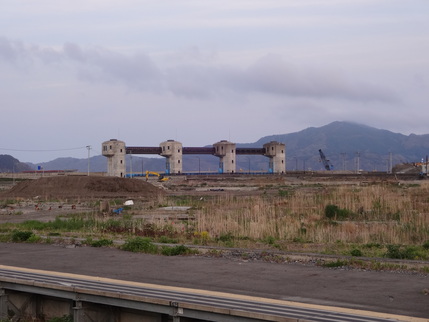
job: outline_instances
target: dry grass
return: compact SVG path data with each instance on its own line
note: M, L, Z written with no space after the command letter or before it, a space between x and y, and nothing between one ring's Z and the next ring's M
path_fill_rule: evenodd
M261 195L257 196L235 197L231 195L220 196L206 202L197 213L197 219L196 230L200 232L207 231L212 238L228 234L239 237L247 237L251 239L259 239L274 238L278 240L294 241L299 240L315 243L331 243L335 242L350 243L360 243L405 244L409 245L422 243L429 239L429 183L423 183L418 186L383 184L368 186L344 186L296 187L292 189L284 197L280 194L276 196ZM325 217L325 209L326 205L335 205L339 208L346 210L349 215L344 220L331 220Z

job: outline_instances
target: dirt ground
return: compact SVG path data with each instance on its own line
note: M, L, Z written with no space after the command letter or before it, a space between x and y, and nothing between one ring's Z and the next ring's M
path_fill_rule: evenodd
M343 307L419 317L429 318L429 276L407 272L389 272L356 270L342 268L329 269L302 262L277 264L239 258L217 258L201 256L188 256L170 257L130 253L116 249L58 245L0 243L0 264L105 277L142 282L219 291L318 304ZM13 188L0 193L0 199L17 198L21 200L19 209L5 208L0 210L0 222L14 222L35 219L43 221L53 220L56 216L73 212L83 212L88 210L87 200L110 198L139 198L146 200L167 193L182 194L193 193L213 195L226 193L245 194L262 194L261 190L251 188L239 189L244 185L241 179L211 181L199 178L192 179L176 178L175 186L183 186L180 190L168 192L143 180L100 177L68 177L44 178L21 182ZM256 177L248 182L247 187L259 185L270 185L270 181ZM163 215L168 216L176 213L170 209L163 209ZM296 179L289 179L291 184L302 184ZM40 205L38 200L45 200ZM19 210L20 215L13 214ZM176 208L177 213L183 210Z
M1 192L0 199L12 198L31 199L35 200L64 199L77 199L139 197L146 198L150 198L162 193L162 190L142 180L112 177L94 176L54 176L52 177L44 177L34 180L28 180L20 182L12 188Z
M74 247L60 245L0 243L0 264L5 265L71 273L148 283L225 292L331 306L335 306L425 318L429 318L429 276L405 273L323 268L309 264L300 263L278 264L259 261L218 258L199 256L179 256L171 257L132 253L110 248Z

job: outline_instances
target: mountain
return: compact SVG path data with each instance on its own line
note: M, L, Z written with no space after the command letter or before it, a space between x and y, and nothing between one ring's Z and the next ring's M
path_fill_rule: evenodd
M79 172L88 172L88 159L82 159L67 157L65 158L58 158L48 162L39 163L35 164L31 163L27 163L32 169L36 169L41 166L45 170L73 170ZM162 158L154 158L140 157L127 155L126 157L127 171L130 171L131 160L133 165L132 168L134 173L140 171L144 166L144 171L148 170L155 171L165 171L165 160ZM107 172L107 158L101 155L90 157L89 164L90 172Z
M276 141L285 143L288 163L288 169L303 168L317 170L323 169L318 152L320 148L330 160L336 170L356 170L357 166L361 169L371 171L386 171L390 165L411 162L419 162L429 154L429 134L419 135L412 134L408 136L359 124L347 122L334 122L318 128L313 127L297 132L289 134L266 136L251 145L254 146L262 146L265 142Z
M9 155L0 155L0 172L19 172L29 170L31 170L31 167L26 164L21 162L15 158Z
M312 127L293 133L266 136L253 143L237 143L237 147L261 147L266 143L272 141L278 141L286 144L287 170L324 170L323 164L320 162L319 149L322 149L326 156L334 166L334 170L347 170L354 171L358 169L369 171L386 171L397 164L419 162L429 154L429 134L421 135L405 135L350 122L334 122L318 128ZM165 170L165 159L161 157L143 157L135 155L126 155L127 171L142 172L148 170L160 172ZM75 170L85 173L88 169L88 159L64 158L59 158L52 161L38 164L27 164L34 169L41 165L45 170ZM219 161L217 157L206 155L183 155L183 171L216 171ZM266 171L268 167L268 158L261 156L247 156L237 155L237 171ZM91 157L89 161L91 172L107 172L107 161L105 157L99 155Z

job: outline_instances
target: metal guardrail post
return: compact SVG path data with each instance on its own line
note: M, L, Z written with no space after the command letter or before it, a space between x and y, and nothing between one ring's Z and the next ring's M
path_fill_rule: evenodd
M83 307L82 301L75 301L75 304L73 308L73 322L84 322L85 320L84 308Z
M180 308L178 302L171 301L170 304L171 307L173 307L173 322L180 322L180 316L183 315L183 308Z
M0 289L0 319L5 319L5 321L8 317L8 297L4 288Z

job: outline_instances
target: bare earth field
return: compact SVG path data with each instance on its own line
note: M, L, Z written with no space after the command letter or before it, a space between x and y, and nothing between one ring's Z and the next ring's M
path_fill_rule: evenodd
M80 246L76 244L50 244L0 243L0 264L5 265L89 275L157 284L212 290L318 304L343 307L425 318L429 318L429 275L406 271L375 271L345 268L325 268L315 265L311 262L299 261L280 264L238 257L224 258L209 257L204 255L179 256L171 257L127 252L113 248L99 248ZM196 177L191 179L182 177L172 178L171 182L163 185L170 189L163 189L158 182L150 181L98 177L72 176L25 181L0 193L0 200L19 198L20 204L0 209L0 223L8 223L30 220L48 221L75 212L85 212L93 209L89 201L117 198L150 201L166 194L175 196L194 195L203 197L228 193L236 196L245 195L260 195L263 191L254 187L266 184L265 194L276 180L286 180L278 178L250 178L246 180L241 178L219 179ZM182 208L158 210L158 215L171 217L184 215ZM302 180L298 178L287 178L288 184L302 184Z

